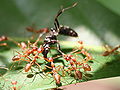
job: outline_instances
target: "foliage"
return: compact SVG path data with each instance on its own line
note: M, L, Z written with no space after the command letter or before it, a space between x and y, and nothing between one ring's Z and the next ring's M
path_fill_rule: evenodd
M25 90L29 90L33 89L37 90L42 89L48 89L58 87L62 85L66 85L74 83L105 78L111 77L115 77L120 76L120 71L118 70L120 61L119 58L120 58L119 54L114 54L114 52L107 56L102 56L103 52L105 51L103 47L99 46L91 46L77 43L79 42L69 42L65 41L66 37L63 39L63 36L58 40L64 40L60 42L61 48L64 53L65 54L61 55L55 49L51 49L51 53L47 56L54 58L55 67L52 67L51 62L47 59L42 58L42 54L39 54L40 58L37 58L37 62L39 66L32 62L30 70L25 72L25 68L32 60L27 61L25 56L19 59L14 62L12 61L13 57L22 53L23 56L29 48L32 49L31 45L28 44L34 44L35 40L30 40L31 43L27 42L28 38L25 37L30 37L31 34L26 31L25 28L26 27L34 24L36 29L38 28L51 27L53 26L53 19L60 7L62 5L66 7L74 3L74 2L78 2L78 4L75 8L70 10L62 15L60 19L60 24L67 25L74 27L81 37L84 36L81 32L82 30L82 26L86 27L85 30L87 32L87 28L98 37L101 43L108 44L112 45L119 44L119 39L120 33L119 29L120 27L119 23L120 19L120 8L119 4L120 1L116 0L117 1L109 0L62 0L60 1L52 0L49 3L48 0L9 0L2 0L0 4L0 8L1 12L0 17L0 35L6 35L11 37L15 37L14 40L0 42L0 89L6 90L15 88ZM70 54L80 63L77 67L74 71L72 65L73 61L65 60L65 55L69 55ZM60 80L61 84L57 84L55 79L52 73L57 73L52 69L55 68L62 79ZM81 52L80 46L83 46L83 49L92 56L92 60L85 61L87 60L85 59L88 56ZM17 44L22 42L28 43L26 50L23 49ZM91 67L86 71L83 67L84 63ZM43 39L42 42L35 45L38 47L43 44ZM91 34L86 41L91 41ZM82 79L79 78L80 72L82 72ZM5 42L9 46L2 46ZM34 53L30 54L33 60ZM75 72L79 69L80 70L79 74ZM76 53L72 51L77 50ZM38 67L41 65L42 69ZM49 68L45 69L47 65ZM92 42L98 42L97 40ZM17 81L17 85L15 82L13 81ZM36 38L38 36L35 34ZM19 42L17 43L13 41ZM54 57L59 56L56 58ZM52 47L55 48L55 46ZM74 63L76 66L75 62Z
M27 72L25 72L25 66L30 62L24 61L19 61L13 62L11 59L14 57L12 56L16 56L14 51L14 54L12 53L14 49L15 48L10 48L9 50L3 51L0 54L1 58L2 56L4 60L5 61L9 63L3 63L7 65L7 66L8 67L4 68L1 68L1 75L2 75L0 79L1 81L0 86L1 84L1 89L2 89L6 90L11 88L14 86L10 83L13 81L17 81L17 85L16 86L17 88L22 90L37 89L46 89L58 87L59 85L56 84L56 82L53 77L52 74L47 74L47 72L51 72L51 69L46 69L46 71L40 71L37 66L38 65L33 65L29 71ZM82 73L83 74L82 79L76 79L74 73L72 72L75 72L70 70L70 71L72 74L66 72L68 71L64 71L64 75L62 71L63 70L64 70L63 68L59 70L58 71L61 76L61 81L60 79L61 85L59 86L64 85L66 85L78 82L81 82L90 80L106 78L111 77L119 76L119 74L120 72L116 69L119 68L119 55L102 56L102 54L104 50L102 47L92 47L84 45L85 48L86 46L86 50L92 55L93 59L93 60L88 61L87 64L89 64L92 70L90 71L84 71L80 69L80 70ZM80 47L79 43L76 43L77 46L74 44L70 46L71 42L66 42L67 44L66 46L64 42L61 42L63 47L62 46L62 50L66 55L69 54L75 50L72 49L76 49L80 48ZM61 57L55 59L54 62L56 66L62 66L66 67L66 70L68 70L67 67L70 66L70 62ZM50 68L49 63L50 62L43 60L45 59L38 59L37 62L38 63L42 66L48 65ZM48 56L51 57L58 55L60 54L55 50L54 49L50 51L53 53ZM81 56L75 54L76 58L79 62L81 62L83 55ZM18 52L24 52L19 49L17 48L14 50ZM8 70L6 69L6 68L8 68ZM14 44L13 45L14 47Z

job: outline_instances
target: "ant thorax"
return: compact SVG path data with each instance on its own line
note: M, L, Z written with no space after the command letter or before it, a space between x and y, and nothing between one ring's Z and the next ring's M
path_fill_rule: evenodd
M57 38L56 35L48 35L50 36L46 36L44 42L44 43L49 44L55 44L57 42Z
M50 35L55 35L56 37L59 33L59 30L55 30L54 28L49 29L51 30L50 33Z

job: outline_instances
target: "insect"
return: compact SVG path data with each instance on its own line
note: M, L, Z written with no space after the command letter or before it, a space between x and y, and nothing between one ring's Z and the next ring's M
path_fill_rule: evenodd
M19 82L10 78L12 77L7 78L6 76L9 76L7 74L1 77L2 79L1 78L1 83L3 83L2 88L0 85L0 89L3 90L22 90L20 89L24 86L24 82L26 81L26 79L21 83L17 83ZM17 78L18 78L18 77L17 76ZM3 82L3 80L4 80L4 81Z
M11 84L14 86L10 88L12 88L12 90L17 90L16 85L17 85L17 81L11 81Z
M76 3L75 3L71 6L66 8L62 8L60 9L55 17L54 22L54 28L51 28L48 36L45 37L43 47L44 49L42 53L45 59L46 57L47 59L47 55L50 50L50 46L56 44L57 44L57 50L61 53L63 52L60 50L60 46L58 40L57 41L57 37L60 33L60 35L65 35L74 37L78 37L78 34L72 29L70 27L59 25L58 18L63 12L67 10L76 6L78 4Z
M30 32L37 33L44 33L42 32L47 33L49 32L49 28L42 28L38 30L36 30L31 26L27 27L26 26L26 30Z
M31 66L35 64L40 68L41 68L39 64L35 61L38 61L35 59L41 58L43 58L37 55L35 55L31 60L33 61L31 61L27 64L26 65L24 69L26 73L27 72L31 69Z
M3 35L4 36L0 36L0 42L8 40L8 38L7 37ZM7 46L9 44L5 43L0 43L0 46Z
M41 47L34 46L36 45L29 43L31 42L28 42L28 46L25 42L18 43L18 46L21 47L22 51L21 52L17 51L15 52L19 53L13 57L12 60L13 61L25 61L29 62L25 67L24 69L26 73L27 72L31 69L31 66L35 64L40 67L38 63L37 64L36 59L40 58L44 59L41 57L37 55L42 52L42 47L40 46ZM32 54L32 58L31 56Z
M36 35L37 34L39 34L39 36L37 40L36 39L36 44L44 34L49 33L49 28L42 28L38 30L34 30L36 29L32 26L28 26L30 27L26 27L26 30L33 33L33 35L31 37L32 40Z
M9 39L7 37L3 35L4 36L0 36L0 41L5 41Z
M35 62L36 64L36 60L35 59L31 61L29 62L31 63L26 64L25 69L24 67L25 72L28 72L31 68L32 64L33 66ZM38 63L37 65L39 65Z
M56 69L55 65L53 61L54 61L53 58L49 57L51 58L48 58L48 62L50 62L50 66L52 67L47 66L47 67L53 70L50 72L48 72L49 74L52 73L52 75L56 83L56 85L60 85L61 83L61 77L58 73Z
M107 56L113 53L115 53L115 51L117 51L120 47L120 45L117 46L112 49L113 48L111 48L107 45L105 45L106 51L101 55L103 56Z
M5 43L1 43L0 46L7 46L9 44Z
M42 47L36 48L38 47L33 47L29 49L25 49L27 50L25 52L21 52L24 54L20 54L18 51L18 55L16 55L11 59L14 61L20 61L21 60L29 62L30 63L26 64L25 69L24 67L25 72L28 72L35 63L40 69L40 65L37 63L37 59L39 59L37 58L44 59L42 56L38 56L40 55L38 54L42 52ZM31 53L33 56L31 58L30 55ZM34 52L36 52L35 55L34 54Z
M19 43L11 38L7 36L3 36L5 35L1 36L0 37L0 42L5 41L10 41L17 45L18 46L22 47L24 44L24 48L25 46L24 42ZM8 46L8 44L6 43L0 43L0 46Z
M86 71L91 71L91 68L87 63L83 63L82 66L85 72Z
M74 74L76 79L77 79L81 80L82 78L82 72L78 70L75 70Z
M68 62L70 63L70 66L67 71L74 71L74 73L75 79L79 80L83 79L82 78L83 73L82 74L81 69L85 71L83 72L89 71L91 71L91 67L87 64L88 61L93 59L91 55L83 48L83 45L81 49L81 47L76 49L69 54L67 54L61 53L63 54L63 58ZM74 57L74 55L80 59L81 58L77 55L80 54L81 54L83 58L82 59L81 57L82 61L77 61L77 58ZM81 44L84 42L80 43L82 42L79 43Z
M10 87L10 90L21 90L21 89L25 84L23 83L27 80L25 79L21 84L20 86L20 83L15 80L12 80L11 83L12 87Z

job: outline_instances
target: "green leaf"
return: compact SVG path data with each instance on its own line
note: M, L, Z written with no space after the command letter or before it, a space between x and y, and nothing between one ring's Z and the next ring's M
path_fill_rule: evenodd
M25 67L27 63L25 61L21 62L15 62L13 63L11 59L15 55L15 51L14 53L12 53L14 49L11 48L10 50L6 51L0 52L0 56L6 58L3 60L6 60L7 64L5 63L3 63L3 65L7 65L7 68L9 68L9 70L7 70L3 68L1 68L0 73L2 75L0 78L0 82L1 80L0 86L3 90L7 90L13 87L14 86L10 83L13 81L17 81L16 89L17 88L23 90L31 90L48 89L58 87L55 82L53 77L49 73L48 75L44 75L43 73L39 71L37 67L33 66L32 69L32 71L26 72L24 72L24 67ZM61 81L62 85L67 85L73 83L79 82L83 82L87 80L92 80L106 78L119 76L120 75L120 71L118 70L119 66L119 55L118 55L102 56L102 54L104 50L102 47L92 46L86 46L86 48L92 55L94 59L93 58L92 62L88 62L92 69L93 70L86 73L84 73L85 77L84 76L82 80L77 80L73 77L67 74L64 76L61 76ZM62 51L66 53L70 53L72 50L72 49L76 47L76 46L77 45L72 43L74 42L61 42L62 50ZM56 60L55 63L57 65L66 65L67 62L61 58ZM51 50L53 56L57 54L56 50ZM44 60L42 60L37 62L42 63L46 64L45 63ZM16 49L18 52L18 50L20 51L17 47ZM68 45L72 44L69 48ZM62 72L58 72L61 74L62 75ZM79 60L80 60L80 58L76 59ZM1 57L1 61L3 61L2 59ZM61 62L63 61L64 63Z

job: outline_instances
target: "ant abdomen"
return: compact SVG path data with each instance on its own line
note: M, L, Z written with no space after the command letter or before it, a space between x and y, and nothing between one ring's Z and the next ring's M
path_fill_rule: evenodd
M77 37L78 37L78 35L74 30L67 26L61 26L60 25L59 34L68 36Z

